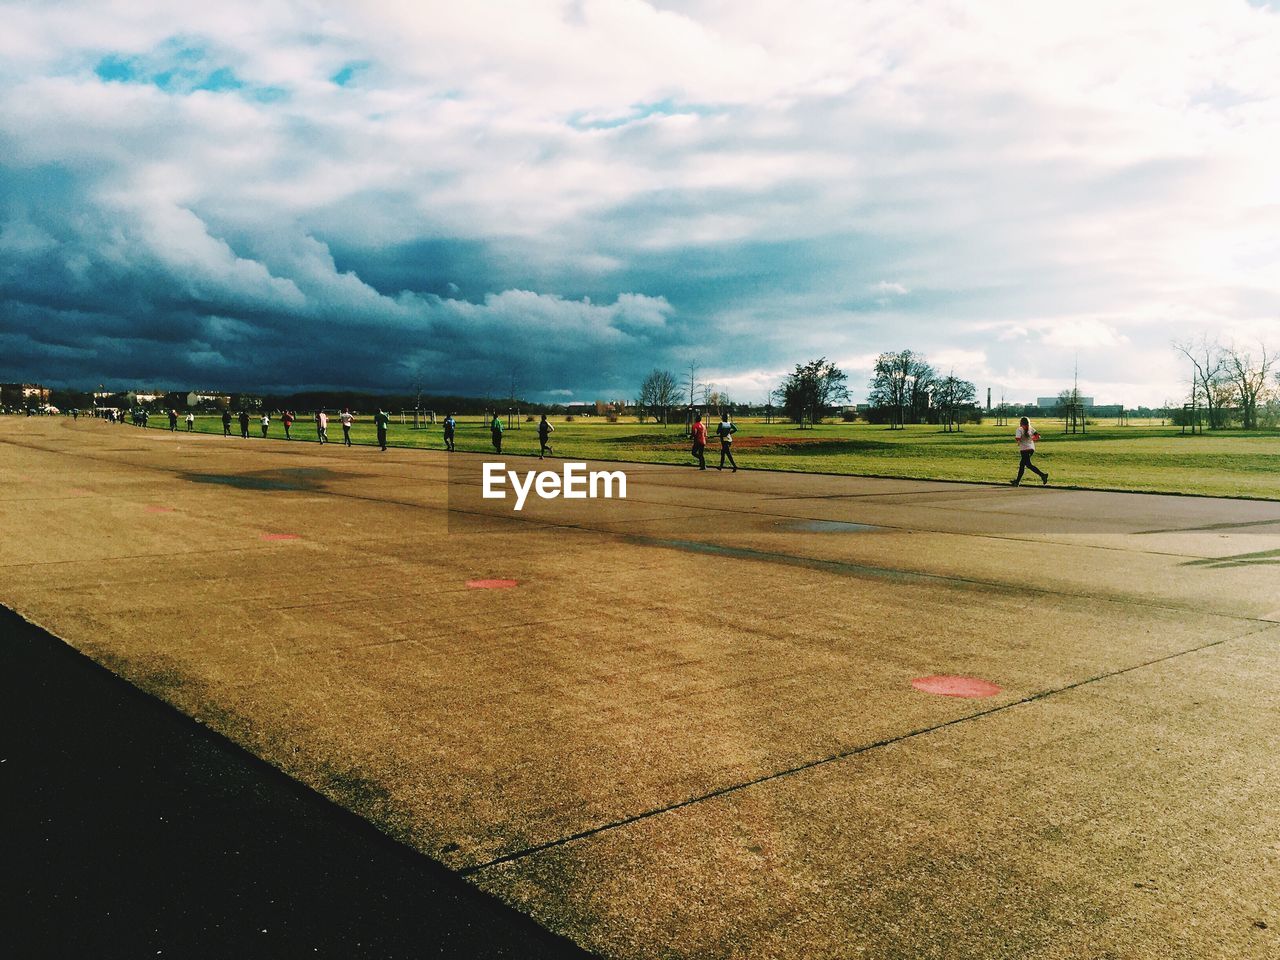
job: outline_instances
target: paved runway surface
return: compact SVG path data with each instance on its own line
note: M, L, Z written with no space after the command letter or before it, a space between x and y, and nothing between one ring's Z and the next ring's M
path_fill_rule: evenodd
M626 465L628 499L531 501L522 512L480 496L480 457L171 434L89 421L0 419L0 600L96 660L581 945L610 957L1271 957L1280 954L1280 759L1280 503ZM926 677L974 677L1000 690L980 699L937 695ZM504 457L513 470L540 466L535 460Z

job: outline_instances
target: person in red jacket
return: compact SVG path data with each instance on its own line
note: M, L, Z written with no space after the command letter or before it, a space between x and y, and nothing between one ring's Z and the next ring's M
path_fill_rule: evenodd
M702 421L702 417L699 413L695 417L692 429L692 436L693 442L692 455L699 463L699 470L706 470L704 455L707 439L707 430Z

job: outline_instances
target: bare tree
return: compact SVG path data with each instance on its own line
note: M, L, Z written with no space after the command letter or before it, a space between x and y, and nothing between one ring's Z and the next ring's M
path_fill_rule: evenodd
M637 404L642 417L646 412L656 419L661 419L665 429L668 423L669 411L680 399L679 387L674 374L668 371L655 368L644 380L640 388Z
M887 409L891 415L890 426L894 429L902 428L907 421L918 422L928 409L929 399L937 378L935 372L923 356L908 350L882 353L876 360L869 399L873 407Z
M714 406L717 414L723 413L726 407L731 407L731 399L727 391L720 389L712 389L708 395L708 406Z
M1215 429L1220 426L1221 415L1219 409L1225 361L1223 350L1218 342L1203 334L1198 341L1175 342L1173 346L1192 363L1193 369L1191 398L1193 407L1199 398L1205 401L1210 428Z
M1222 350L1225 377L1230 383L1236 400L1240 406L1244 429L1251 430L1258 428L1258 412L1260 401L1265 404L1270 374L1277 361L1276 355L1269 352L1265 345L1259 345L1260 356L1255 359L1252 353L1243 350L1232 344Z
M976 388L973 383L956 377L953 372L937 381L934 392L934 402L945 432L960 431L960 419L964 408L973 406L976 401Z
M688 404L691 409L695 405L695 396L699 383L697 377L697 373L699 366L698 362L691 362L688 369L688 374L685 381L685 387L687 388L689 399Z

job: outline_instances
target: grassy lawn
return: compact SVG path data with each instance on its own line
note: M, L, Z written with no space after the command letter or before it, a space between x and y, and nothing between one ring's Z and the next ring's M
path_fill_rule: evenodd
M1181 437L1177 428L1150 424L1091 426L1087 435L1065 435L1057 421L1042 421L1036 463L1051 474L1055 486L1280 499L1280 433L1234 431ZM1001 482L1011 479L1018 466L1012 427L968 426L961 433L943 434L938 427L922 425L899 430L864 424L827 423L812 430L748 420L739 422L733 450L741 468L914 478ZM568 422L554 417L552 442L557 458L673 463L691 463L682 427L595 420ZM388 431L392 446L443 448L441 426L418 429L397 422ZM487 425L478 417L460 418L456 449L477 452L492 452ZM526 422L507 431L503 451L515 454L538 453L536 423ZM371 418L363 416L352 430L353 443L374 444L375 434ZM303 419L292 428L294 439L315 442L314 423ZM219 417L197 417L197 431L221 434ZM330 441L341 441L341 428L333 418L329 428ZM270 429L271 438L283 441L283 429L276 418ZM711 466L718 462L718 444L713 441L707 453ZM153 417L151 426L167 429L166 419ZM251 437L261 440L258 424L251 423Z

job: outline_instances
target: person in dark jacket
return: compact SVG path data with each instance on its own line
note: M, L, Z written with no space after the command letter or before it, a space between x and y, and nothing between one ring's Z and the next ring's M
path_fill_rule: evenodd
M541 417L538 427L538 432L540 448L540 452L539 459L543 459L547 453L554 453L549 443L549 434L554 431L554 427L548 422L547 416L544 412Z
M492 443L496 452L500 454L502 452L503 426L502 422L497 412L495 410L490 426Z
M721 443L720 463L717 469L722 470L727 456L734 472L738 469L732 453L732 434L736 432L738 428L729 420L729 415L724 413L721 422L717 427L716 433Z

